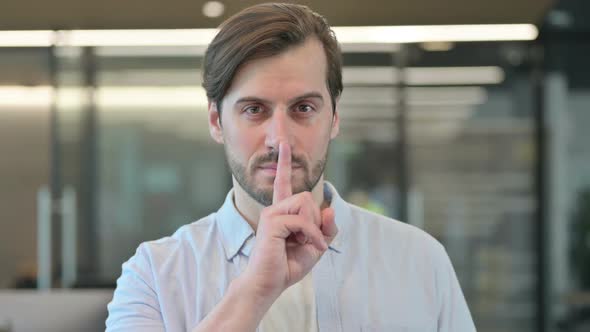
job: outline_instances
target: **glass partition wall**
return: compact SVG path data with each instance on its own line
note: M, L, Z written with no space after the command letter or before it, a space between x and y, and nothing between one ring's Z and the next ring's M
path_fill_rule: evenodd
M527 43L480 43L344 46L344 92L340 103L341 135L331 144L326 176L347 200L371 210L410 223L429 232L445 246L454 265L479 331L538 331L537 283L536 210L538 200L535 181L537 150L534 92ZM56 94L52 95L58 122L53 134L57 147L50 144L48 104L39 106L41 130L29 122L22 126L18 119L0 123L5 142L14 142L3 150L2 166L19 163L1 176L6 188L21 187L24 171L33 164L37 165L36 181L18 201L29 207L3 205L2 212L13 209L15 214L1 218L3 232L0 237L5 262L20 251L22 258L0 273L1 287L36 287L37 259L37 220L35 212L37 190L50 179L49 165L56 167L53 181L61 195L51 222L51 287L114 287L123 262L129 258L140 243L172 234L177 228L217 210L232 184L222 148L209 137L205 95L202 87L200 70L203 50L191 47L59 47L54 49ZM42 137L29 146L22 136L26 131ZM48 52L39 59L40 69L47 71ZM50 78L34 84L49 87ZM17 198L7 189L1 195ZM13 113L2 111L0 116L6 117ZM1 50L0 58L9 51Z
M439 86L408 88L409 100L417 100L408 107L408 139L413 191L418 200L420 222L422 227L443 243L453 263L479 331L540 331L537 325L537 275L538 253L536 249L536 210L535 173L536 157L534 97L530 70L525 62L525 51L520 44L457 44L452 51L432 52L419 51L415 61L420 70L430 70L432 79ZM446 67L434 68L442 64Z
M47 48L16 48L12 49L0 49L0 202L0 288L32 287L36 284L37 270L37 199L48 201L50 152L50 125L49 80L49 54Z

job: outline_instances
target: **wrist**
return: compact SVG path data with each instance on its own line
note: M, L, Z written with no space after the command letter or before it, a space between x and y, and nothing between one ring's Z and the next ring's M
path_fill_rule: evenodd
M261 297L256 295L248 279L241 276L232 281L228 287L226 292L220 302L216 306L198 325L192 332L226 331L255 331L266 313L274 301L274 299L267 297Z
M234 294L236 299L240 301L244 301L248 302L248 306L259 312L257 313L261 319L281 293L280 291L275 291L261 290L255 279L250 276L246 273L243 273L232 281L229 288L229 291Z

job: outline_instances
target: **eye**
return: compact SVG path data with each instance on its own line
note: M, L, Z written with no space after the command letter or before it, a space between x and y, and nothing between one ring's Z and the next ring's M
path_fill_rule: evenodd
M300 113L309 113L313 111L314 111L314 107L308 104L301 104L296 107L296 111Z
M244 108L244 112L248 114L249 115L257 115L263 112L262 107L261 107L258 105L251 105Z

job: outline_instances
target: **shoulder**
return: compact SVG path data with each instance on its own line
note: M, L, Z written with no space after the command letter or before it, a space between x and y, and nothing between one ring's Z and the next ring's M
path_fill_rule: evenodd
M431 294L435 294L436 298L440 298L440 292L454 276L454 269L444 246L435 238L425 231L415 226L371 212L356 206L349 204L352 222L350 236L356 237L356 241L350 241L364 244L357 249L367 251L367 259L374 263L373 267L386 261L400 280L405 280L407 284L416 284L424 289L428 289Z
M113 299L108 306L109 315L107 321L107 330L113 329L140 321L144 324L149 319L152 324L161 324L162 315L170 315L173 309L182 311L186 303L182 301L183 297L177 296L191 281L196 280L195 271L199 263L194 257L205 255L208 245L206 241L207 235L215 231L215 213L179 228L173 235L156 240L141 243L132 257L122 265L122 272L113 295Z
M200 256L205 254L205 252L216 239L215 234L217 230L215 219L217 213L213 213L201 219L185 225L176 230L174 234L155 240L143 242L139 246L135 254L129 261L138 260L143 261L152 266L164 266L172 261L186 258L187 255L195 257Z
M441 243L431 235L425 231L413 225L372 212L352 204L346 203L350 209L352 233L357 232L364 233L369 237L371 242L379 242L381 247L385 250L390 250L412 256L419 256L423 259L440 263L446 256L446 251Z

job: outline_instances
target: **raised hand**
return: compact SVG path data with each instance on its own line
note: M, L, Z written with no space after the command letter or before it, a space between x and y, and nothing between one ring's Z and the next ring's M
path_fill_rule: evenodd
M326 208L322 212L309 191L292 195L292 180L291 153L289 145L283 142L279 146L279 154L273 190L273 204L262 211L258 225L255 245L245 274L259 296L275 298L284 290L304 277L317 262L337 233L337 229L334 222L334 212L332 208Z

